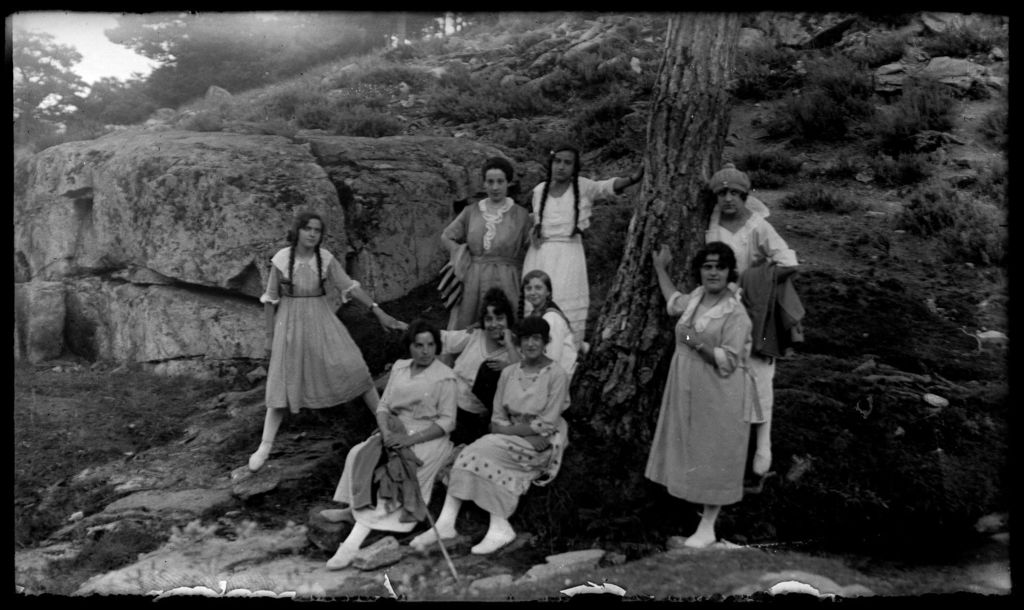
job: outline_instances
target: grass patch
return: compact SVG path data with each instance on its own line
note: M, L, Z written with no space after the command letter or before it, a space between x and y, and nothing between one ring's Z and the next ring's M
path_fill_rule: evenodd
M841 214L847 214L861 209L862 205L848 197L829 189L818 186L800 188L795 192L782 199L780 203L785 209L804 211L829 212Z
M230 387L230 382L215 380L204 381L183 377L167 377L139 371L120 373L84 368L60 371L23 365L15 368L14 441L15 542L18 547L31 546L63 525L71 512L102 504L111 491L103 488L69 490L61 483L85 468L168 442L182 433L184 420L199 404ZM50 498L50 505L40 505L44 498Z

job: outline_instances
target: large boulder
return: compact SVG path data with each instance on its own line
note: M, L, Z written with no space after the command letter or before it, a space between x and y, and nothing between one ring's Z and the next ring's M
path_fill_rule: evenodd
M257 298L267 277L269 257L281 246L295 208L308 208L322 212L329 228L327 247L344 254L344 216L331 183L308 150L282 137L169 131L156 133L122 132L91 141L73 142L45 149L17 169L15 181L14 246L16 260L24 259L31 279L55 280L86 275L98 275L133 268L146 269L181 284L220 289Z
M95 140L59 144L16 163L14 198L14 281L22 283L20 316L16 316L16 353L34 360L59 355L61 344L88 358L147 363L167 373L220 372L261 357L264 343L260 296L267 281L270 257L281 247L296 210L320 211L327 225L325 244L377 301L392 300L433 279L445 261L438 235L452 218L454 202L471 198L481 191L479 169L486 157L503 154L497 148L462 139L413 137L371 138L308 136L303 144L279 136L128 130ZM61 281L69 286L67 312L55 305L31 306L33 300L54 293ZM339 295L329 293L336 306Z

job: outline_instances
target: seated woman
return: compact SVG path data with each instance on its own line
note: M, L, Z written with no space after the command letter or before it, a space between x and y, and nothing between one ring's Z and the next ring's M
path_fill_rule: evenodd
M456 397L456 377L451 369L435 358L441 344L439 331L425 320L416 320L408 326L405 337L411 358L396 361L376 412L379 431L349 451L334 497L335 501L349 504L347 509L322 511L322 515L330 521L354 519L353 529L327 564L327 569L341 569L350 564L360 546L372 529L407 533L413 529L419 517L425 517L435 477L448 458L453 447L448 435L455 425ZM390 460L398 458L408 480L415 476L418 484L410 495L408 486L380 484L375 497L370 487L383 449Z
M479 315L479 326L463 330L441 330L443 353L457 355L452 367L458 380L458 387L456 428L451 437L453 444L469 444L487 432L491 417L490 411L500 372L507 365L518 360L519 355L512 343L510 327L516 322L513 307L508 297L500 288L492 288L485 293Z
M552 284L550 276L542 270L536 269L527 272L523 277L521 291L523 303L531 306L531 315L541 316L550 326L551 340L545 349L545 355L559 364L571 377L576 367L578 351L575 339L568 319L558 305L553 301Z
M550 339L550 327L543 318L532 316L521 321L518 336L523 359L502 371L495 396L490 433L463 449L456 459L451 472L444 505L435 527L414 538L410 545L420 550L436 542L438 536L445 539L457 536L455 522L463 500L471 500L490 514L490 526L483 540L471 548L473 554L489 554L511 542L516 535L508 520L516 509L519 499L532 484L545 485L557 475L567 441L567 426L562 414L569 405L569 377L559 364L544 355L545 346Z

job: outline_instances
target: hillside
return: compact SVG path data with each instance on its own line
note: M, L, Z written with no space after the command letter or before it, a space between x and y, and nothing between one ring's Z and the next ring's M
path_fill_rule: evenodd
M229 580L230 587L300 588L309 595L383 595L382 571L407 599L542 599L571 584L607 578L641 599L753 593L786 569L828 576L817 585L863 586L880 596L959 592L1002 593L1009 550L976 522L1009 510L1007 342L982 339L982 331L1008 332L1006 153L1008 38L1006 20L923 14L888 20L833 14L814 16L750 14L743 33L726 158L751 174L755 195L769 206L771 223L797 252L802 270L795 282L807 311L805 343L795 356L777 365L773 471L762 492L723 512L718 535L735 546L694 554L676 549L672 538L688 531L696 519L642 480L634 465L647 448L573 445L557 482L529 492L512 522L523 535L514 548L487 561L469 555L464 541L451 550L463 579L453 582L441 557L404 555L386 570L324 572L331 542L341 535L310 516L327 501L349 447L374 425L363 413L305 414L286 423L267 471L249 478L240 468L260 435L262 385L241 375L216 388L179 385L189 404L170 406L156 399L171 389L77 355L16 370L16 437L16 463L17 582L32 592L138 592ZM163 111L140 129L285 135L433 136L475 140L498 148L534 175L551 143L567 137L584 148L584 175L624 175L642 161L646 117L666 21L663 15L576 15L552 13L504 17L497 24L332 65L262 90L229 93L215 91L185 108ZM598 208L586 242L594 317L612 280L631 212L630 192ZM607 551L598 563L539 581L523 577L548 554L591 548ZM386 305L398 318L444 318L432 282ZM364 352L395 357L393 347L346 307L339 312ZM123 422L150 400L167 428L127 442ZM60 458L61 443L110 444L114 453L84 453L73 465ZM470 512L463 533L475 541L486 527L483 516ZM943 68L939 86L909 78ZM947 400L941 408L924 401L926 392ZM124 402L114 422L108 404ZM522 182L519 200L534 184Z

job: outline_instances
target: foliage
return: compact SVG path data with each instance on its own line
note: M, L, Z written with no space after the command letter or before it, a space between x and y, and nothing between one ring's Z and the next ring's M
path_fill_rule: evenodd
M946 29L924 40L922 44L923 51L934 57L944 56L965 58L977 54L986 54L995 46L1003 41L1003 35L997 30L966 23L959 23L953 22Z
M145 80L140 78L122 80L115 78L105 77L92 85L88 94L78 105L77 116L87 120L94 120L102 124L131 125L145 122L158 107L147 93Z
M969 262L987 265L997 265L1002 263L1005 256L1007 244L1006 218L997 207L973 201L960 190L936 186L925 186L912 193L907 204L896 217L896 226L913 234L925 237L934 237L943 243L946 260L957 262Z
M808 141L826 141L840 139L848 135L852 126L871 116L874 110L870 100L873 94L873 87L870 73L842 55L808 61L806 86L801 92L788 95L773 113L766 126L768 133L773 137L794 136L798 139Z
M768 43L762 43L740 51L736 56L734 95L740 99L755 100L763 100L776 98L793 89L801 86L804 79L797 69L799 55L797 51L787 47L778 47Z
M1009 139L1008 116L1008 107L1004 104L988 112L983 118L979 130L980 134L986 139L992 143L1004 149L1008 149Z
M876 183L880 186L887 187L908 185L920 182L928 177L931 173L932 165L926 154L905 154L894 158L887 155L878 155L869 158L868 162Z
M736 161L737 167L748 174L752 184L759 188L770 189L783 187L789 178L800 171L801 162L790 155L780 150L746 152L739 156Z
M806 211L831 212L846 214L859 210L862 206L857 202L831 189L819 186L811 186L800 188L791 194L782 199L780 203L786 209Z
M570 132L573 139L582 150L592 150L603 146L619 138L624 132L623 118L632 112L631 102L632 96L629 92L619 89L614 94L583 106L574 114L570 128Z
M333 134L366 137L380 137L398 135L404 131L404 125L397 119L388 114L382 113L363 106L353 106L348 108L337 110L330 119L329 129Z
M907 43L910 37L906 32L898 31L882 31L874 35L868 34L862 43L845 50L846 56L856 63L870 68L874 68L897 61L904 55Z
M86 84L73 70L74 66L82 60L81 54L72 47L55 43L52 35L15 28L10 48L13 72L14 141L16 145L23 145L59 131L63 123L73 112L82 98Z
M383 43L383 39L374 37L367 29L358 25L358 16L342 13L295 12L270 15L263 13L177 13L126 14L118 17L118 25L105 32L110 39L162 64L149 75L147 93L159 106L174 107L201 95L213 84L233 92L249 89L289 77L329 60L367 51Z
M427 71L396 63L384 62L373 66L366 70L346 74L334 82L336 87L345 87L360 84L391 86L397 86L404 82L410 88L410 92L420 92L434 82L434 78Z
M427 111L430 116L440 119L446 119L461 123L483 120L496 120L500 118L521 118L552 113L553 106L544 96L525 87L504 88L501 96L494 95L494 91L501 90L496 79L482 80L474 79L470 90L452 87L441 86L427 96Z
M894 156L909 152L914 152L917 148L915 137L925 131L948 131L953 127L955 118L955 100L948 87L937 81L929 79L908 79L904 86L900 99L889 109L876 115L869 128L875 139L875 147L882 152Z

